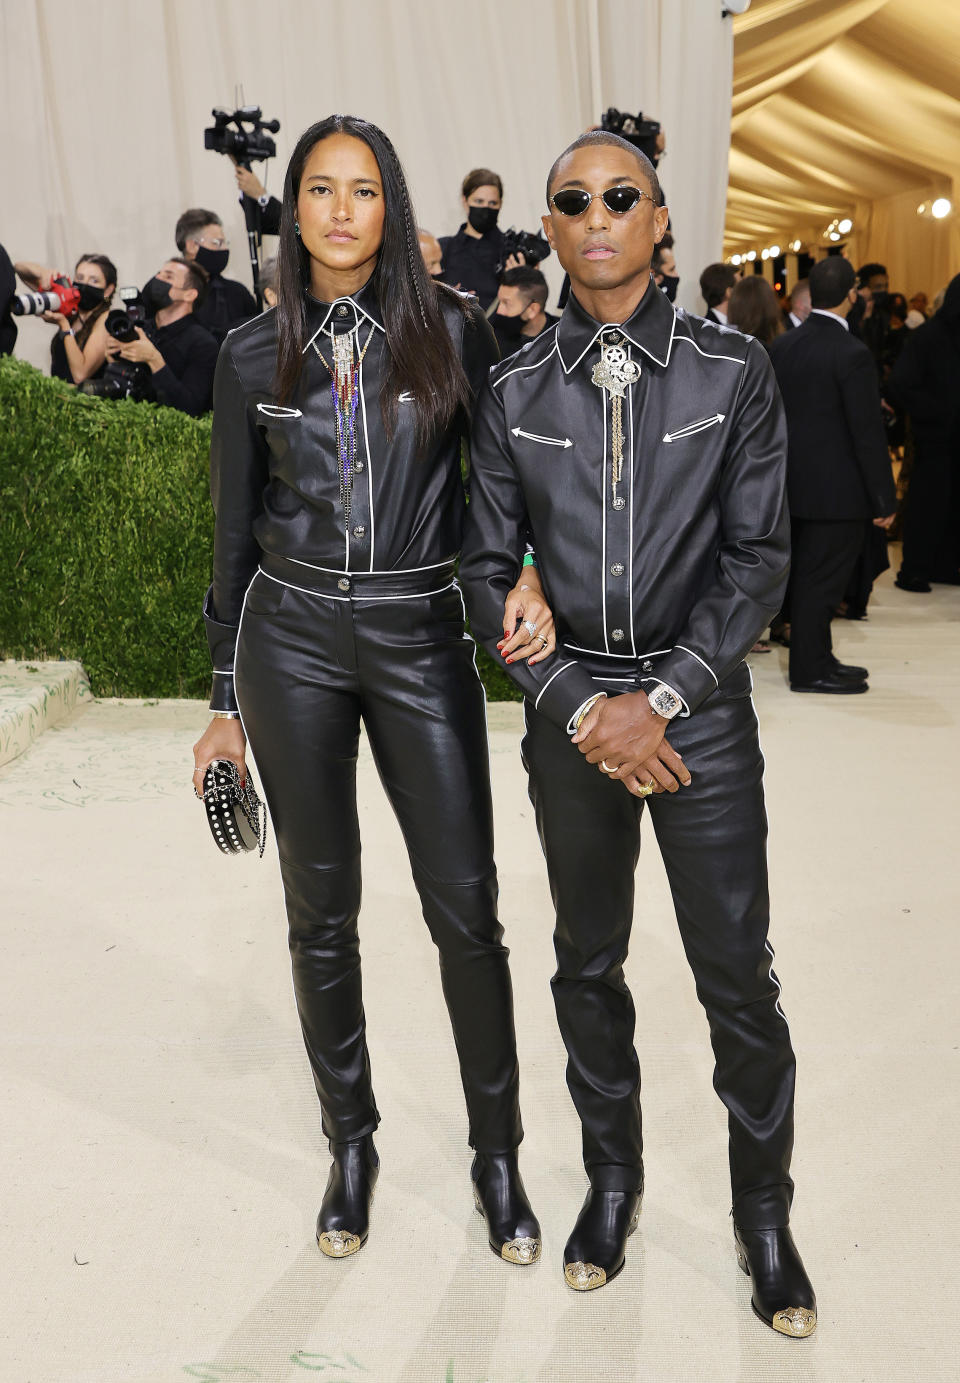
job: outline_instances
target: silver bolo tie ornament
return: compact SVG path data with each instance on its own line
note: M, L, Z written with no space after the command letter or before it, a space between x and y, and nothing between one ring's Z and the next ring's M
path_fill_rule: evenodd
M639 379L641 371L638 363L628 358L627 350L621 345L601 343L601 358L593 368L592 381L595 386L607 391L611 398L612 486L613 507L618 510L624 508L624 500L617 492L622 473L623 455L623 403L628 387Z

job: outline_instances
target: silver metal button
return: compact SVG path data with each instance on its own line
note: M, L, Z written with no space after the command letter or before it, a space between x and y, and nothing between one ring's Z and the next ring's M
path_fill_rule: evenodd
M642 669L644 672L648 672L652 671L653 667L653 663L649 660L645 660L642 665Z
M354 462L353 470L358 473L363 471L364 467L364 463L359 460Z
M353 536L358 539L362 539L365 535L366 530L364 525L356 525L353 530Z
M617 331L606 333L604 340L611 345L618 345L623 341L623 337L621 333Z
M624 641L623 640L625 636L623 630L619 628L616 628L611 631L611 638L616 642Z
M610 573L616 577L623 575L625 569L623 563L619 562L614 562L610 568Z
M621 511L624 509L626 501L622 496L617 496L613 501L613 508L617 511Z
M351 582L345 577L343 577L338 580L338 586L341 591L349 591L351 587Z
M337 308L337 315L341 317L346 317L348 314L348 307L344 304L340 304Z

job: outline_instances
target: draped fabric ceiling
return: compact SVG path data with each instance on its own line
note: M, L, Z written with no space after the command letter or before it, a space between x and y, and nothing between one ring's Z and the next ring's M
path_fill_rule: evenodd
M960 268L960 5L956 0L754 0L749 10L734 20L734 69L729 191L724 245L726 255L799 239L814 252L828 243L822 233L835 217L849 216L855 224L846 251L855 263L876 259L889 265L891 288L936 293ZM934 221L928 211L934 197L948 197L955 208L949 220ZM927 216L917 216L917 205L926 202Z

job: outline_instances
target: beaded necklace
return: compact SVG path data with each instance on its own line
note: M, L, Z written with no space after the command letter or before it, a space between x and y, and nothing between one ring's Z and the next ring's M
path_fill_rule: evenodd
M357 446L356 429L356 415L358 406L360 367L376 328L371 324L370 332L356 362L354 362L354 336L359 341L359 327L337 335L330 327L331 352L334 364L330 365L313 339L311 345L331 376L331 390L336 422L339 488L345 530L349 532L352 504L352 494Z

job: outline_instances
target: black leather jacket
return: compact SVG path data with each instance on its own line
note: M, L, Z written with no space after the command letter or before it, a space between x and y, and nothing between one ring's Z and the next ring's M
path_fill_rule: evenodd
M238 628L246 590L256 571L261 551L335 572L389 572L414 570L449 562L460 550L465 505L460 457L466 419L460 418L425 448L416 442L412 402L400 395L395 433L388 441L381 414L380 391L390 358L375 288L369 282L357 295L327 304L308 299L308 331L332 365L328 332L359 328L359 349L364 350L357 415L357 460L349 530L345 529L339 489L335 418L330 373L313 348L307 348L298 392L288 407L277 407L272 386L277 354L276 315L272 310L231 332L221 350L216 370L211 458L211 492L216 518L213 581L203 607L214 670L211 710L236 710L232 674ZM476 306L443 292L443 317L459 350L474 398L498 354L492 331Z
M789 570L789 525L785 502L786 434L780 397L766 352L756 341L678 310L651 284L634 313L623 326L606 326L589 317L572 294L559 324L494 369L477 407L471 446L471 497L460 575L475 635L493 652L502 633L501 614L528 536L536 549L541 578L558 626L558 651L532 669L522 662L507 668L526 696L557 724L565 727L582 704L600 689L616 689L615 677L638 677L648 690L663 681L683 698L687 715L726 683L725 693L747 694L751 682L742 660L780 604ZM623 346L641 368L623 403L623 470L616 501L611 482L611 398L591 381L601 335Z

